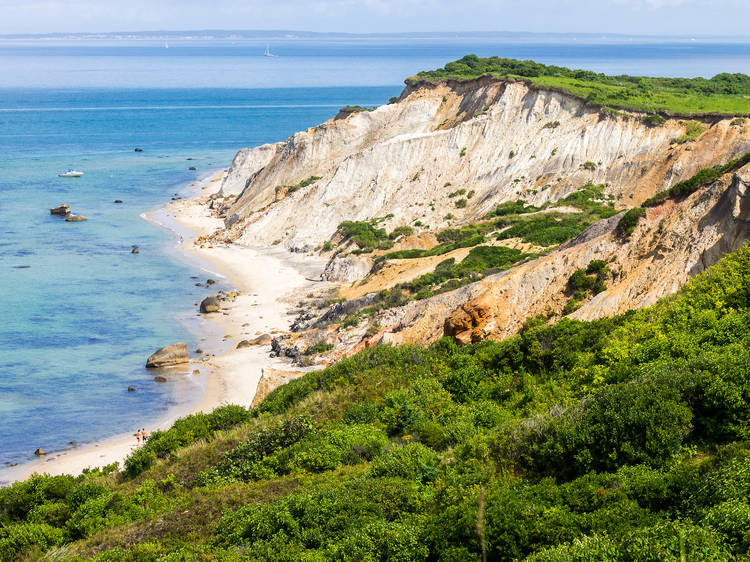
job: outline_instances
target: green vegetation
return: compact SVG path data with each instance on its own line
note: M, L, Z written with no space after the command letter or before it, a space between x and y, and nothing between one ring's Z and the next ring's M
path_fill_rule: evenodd
M80 476L37 476L0 490L0 559L7 560L59 559L112 561L169 560L523 560L550 562L564 560L747 560L750 548L750 249L746 246L691 282L682 291L650 308L595 322L532 320L517 336L460 347L445 339L429 348L377 346L276 389L253 412L229 406L211 414L192 416L154 437L132 456L158 458L146 464L128 461L128 472L96 471ZM587 276L598 274L605 265L591 262Z
M585 70L572 70L567 68L498 57L480 58L475 55L467 55L461 59L447 64L443 69L421 72L406 82L433 81L446 79L469 80L484 75L491 75L502 79L523 80L539 88L551 89L569 94L601 107L631 110L653 114L662 113L686 116L712 114L746 116L750 114L750 75L721 73L710 79L700 78L663 78L622 76L609 76Z
M463 147L460 152L459 155L460 157L464 157L466 155L467 151L467 147Z
M750 163L750 151L739 158L730 161L723 165L718 165L711 168L704 168L700 170L692 177L688 179L677 183L669 189L658 193L644 202L641 207L650 207L655 206L668 198L677 197L684 197L692 193L702 186L714 181L723 175L734 171Z
M601 260L592 260L588 265L586 269L577 269L571 276L568 281L568 291L572 294L572 298L566 305L563 310L563 314L566 315L580 307L583 301L593 295L598 294L606 290L606 279L610 276L610 271L605 262Z
M551 211L529 215L527 211L519 215L503 215L495 223L496 227L501 228L506 227L496 236L499 240L519 237L527 242L542 246L553 246L564 242L578 235L589 226L601 219L613 216L616 212L612 204L604 202L604 186L589 184L579 190L556 202L554 206L571 206L579 209L581 213L563 213ZM554 205L546 204L545 208Z
M461 188L448 194L448 198L452 198L463 195L466 193L466 189Z
M456 208L464 208L467 206L468 202L466 198L462 198L455 201L455 204Z
M616 233L620 236L626 238L630 236L634 231L639 221L646 213L645 209L641 207L637 207L629 210L622 216L616 228Z
M304 351L305 355L314 355L326 353L334 348L333 344L323 341L321 341L309 347Z
M560 126L560 121L551 121L551 122L544 123L546 124L541 128L546 129L555 129Z
M389 235L384 228L379 228L378 225L385 220L392 218L392 214L386 217L371 219L367 221L344 221L338 227L337 231L344 241L350 241L355 243L359 248L353 252L357 254L370 252L376 249L390 249L393 245L393 241L400 237L405 236L407 237L414 233L413 228L406 226L396 227Z
M671 141L676 144L683 144L687 142L692 142L705 132L706 128L703 123L696 121L684 121L680 123L686 128L686 133L676 138Z
M583 168L587 170L592 171L596 170L597 166L595 162L590 161L586 161L582 166Z
M667 121L663 116L656 114L652 114L643 118L644 123L650 127L657 127L662 125Z
M319 176L312 176L305 179L294 185L288 185L278 186L275 188L276 194L282 190L286 190L287 193L290 194L300 189L311 185L322 178Z

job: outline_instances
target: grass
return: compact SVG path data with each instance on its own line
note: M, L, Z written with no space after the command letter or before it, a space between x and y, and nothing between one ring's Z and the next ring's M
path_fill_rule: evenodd
M307 187L313 184L322 178L319 176L311 176L307 178L302 180L298 183L293 185L288 185L278 186L274 189L277 193L285 189L287 194L290 194L302 188Z
M459 60L449 63L442 69L421 72L408 79L407 83L448 79L471 80L483 75L491 75L501 79L522 80L536 87L564 92L601 107L629 110L653 114L662 113L666 115L685 116L715 115L738 116L750 116L750 77L743 74L719 74L711 78L662 78L606 75L584 70L576 70L526 61L495 57L480 58L475 55L468 55Z

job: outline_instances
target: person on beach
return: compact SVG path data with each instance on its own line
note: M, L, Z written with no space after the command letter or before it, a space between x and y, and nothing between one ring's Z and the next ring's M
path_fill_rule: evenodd
M141 431L143 441L144 445L148 439L148 432L144 429L146 428L142 428Z
M136 432L135 437L136 435L137 444L140 445L141 443L141 441L142 433L140 429Z

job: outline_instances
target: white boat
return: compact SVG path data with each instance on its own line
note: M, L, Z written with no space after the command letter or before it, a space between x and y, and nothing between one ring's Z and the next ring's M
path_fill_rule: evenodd
M85 174L83 172L72 169L68 169L68 170L62 173L58 174L59 177L80 177Z
M264 54L264 56L269 57L274 57L275 55L270 52L269 44L267 44Z

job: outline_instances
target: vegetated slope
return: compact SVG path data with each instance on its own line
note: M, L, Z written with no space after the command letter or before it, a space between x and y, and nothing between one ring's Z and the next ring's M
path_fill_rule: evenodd
M474 55L467 55L461 59L447 64L443 69L421 72L406 81L410 84L447 79L470 80L485 74L506 79L522 79L540 88L552 88L585 99L590 103L606 107L654 113L659 112L669 115L690 116L711 114L716 115L750 116L750 75L722 73L710 78L671 78L626 76L610 76L585 70L574 70L563 67L545 65L531 61L525 61L496 57L481 58ZM655 114L652 118L657 123L659 118Z
M739 120L719 117L701 120L650 119L646 114L617 114L591 105L578 97L518 81L484 77L473 80L426 82L407 87L398 101L370 111L344 113L322 125L297 133L284 142L241 151L235 159L222 188L224 194L241 193L227 214L229 228L223 239L254 245L278 243L295 250L320 249L342 222L385 218L381 226L389 231L406 224L424 232L437 230L485 215L501 203L519 199L537 206L560 199L587 183L606 185L604 194L614 196L620 208L636 204L705 168L750 150L750 130Z
M37 476L0 491L0 557L34 559L50 550L50 559L147 560L537 560L733 560L749 555L750 508L750 248L745 246L687 284L679 293L648 308L592 323L566 319L550 326L531 320L517 336L458 347L446 338L429 348L379 346L278 388L253 412L231 407L186 418L167 431L157 433L127 461L125 473L91 473L77 478Z

